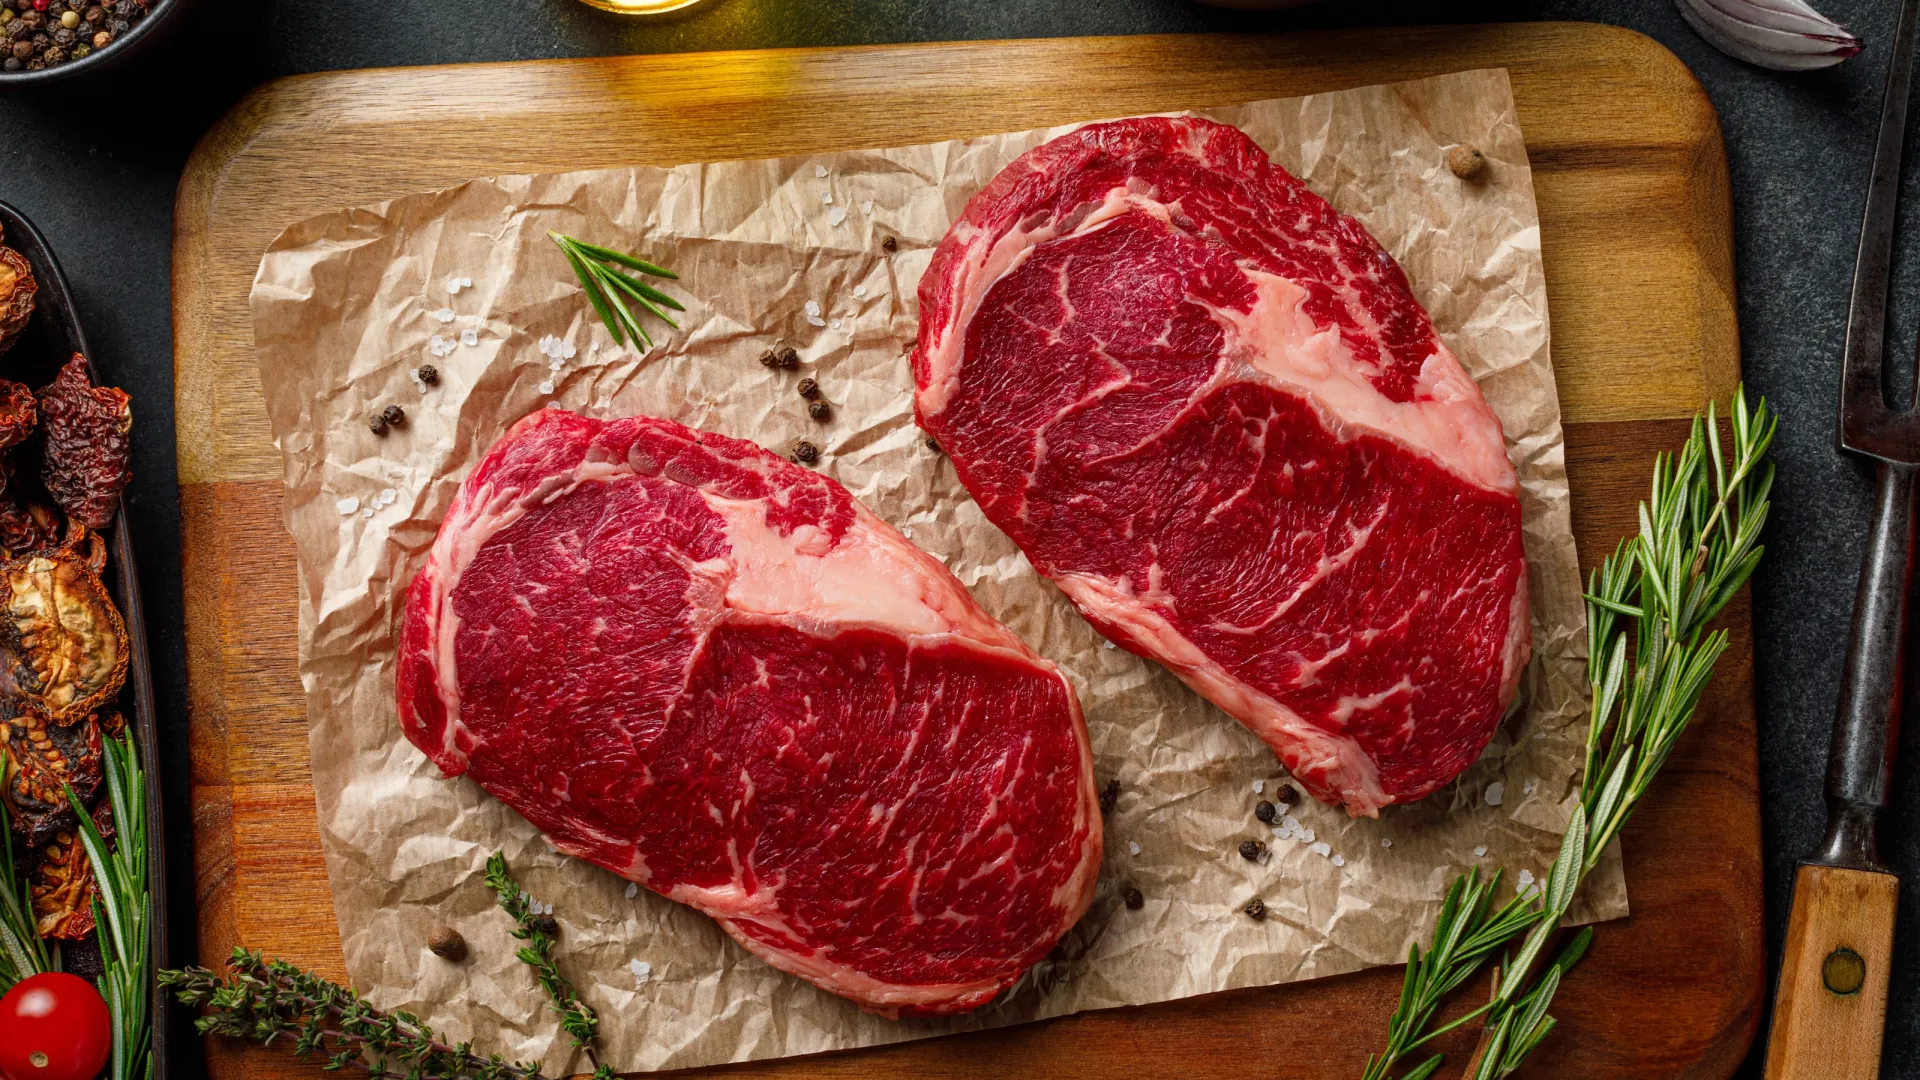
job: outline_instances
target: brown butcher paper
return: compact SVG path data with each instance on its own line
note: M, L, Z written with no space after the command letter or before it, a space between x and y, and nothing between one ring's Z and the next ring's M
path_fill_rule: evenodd
M561 1073L579 1067L480 877L487 856L501 850L525 888L561 922L559 965L601 1016L605 1059L622 1071L686 1067L868 1045L1395 964L1430 927L1447 883L1468 866L1543 878L1577 796L1584 722L1584 619L1568 506L1537 221L1527 158L1505 72L1479 71L1202 112L1242 128L1312 189L1361 220L1404 266L1418 296L1503 423L1522 485L1535 649L1518 712L1463 778L1427 799L1366 821L1303 798L1284 839L1254 819L1253 805L1285 781L1270 750L1155 664L1108 646L972 503L949 464L914 427L908 355L916 334L915 288L931 253L969 197L1018 154L1070 128L772 160L499 177L317 217L288 228L263 258L251 298L265 397L285 467L285 520L297 543L301 606L300 668L308 704L318 816L350 977L376 1006L415 1011L450 1037ZM446 780L399 733L392 672L404 593L465 473L515 420L547 406L602 417L653 413L786 452L802 437L823 448L818 467L951 568L982 605L1069 673L1084 705L1100 780L1119 779L1096 900L1059 949L1002 999L965 1018L895 1021L879 1018L754 959L704 916L551 849L528 823L466 779ZM547 231L642 254L677 270L687 315L649 351L613 345ZM1617 856L1591 877L1580 918L1623 916L1627 897ZM425 949L438 925L457 928L473 946L468 963L450 965ZM814 422L793 387L814 376L834 406L830 422ZM1447 150L1462 143L1484 152L1487 166L1469 181L1448 171ZM761 351L790 344L804 360L797 372L762 367ZM378 437L366 418L389 403L404 406L407 422ZM1272 844L1270 861L1248 862L1235 849L1247 837ZM1254 896L1267 905L1263 922L1240 913ZM439 369L435 386L415 380L422 363ZM1129 886L1145 896L1139 911L1121 902Z

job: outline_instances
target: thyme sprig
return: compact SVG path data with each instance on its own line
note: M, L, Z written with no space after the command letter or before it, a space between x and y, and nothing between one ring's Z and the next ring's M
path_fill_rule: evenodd
M326 1072L357 1066L376 1080L549 1080L528 1063L509 1063L498 1055L482 1057L472 1052L470 1043L449 1043L408 1011L383 1012L372 1007L351 990L254 951L236 948L227 962L227 977L200 966L159 973L159 985L173 991L181 1003L205 1010L195 1021L198 1032L271 1043L290 1040L299 1059L324 1054Z
M67 800L78 819L78 832L95 880L93 897L97 938L104 969L96 984L108 1007L114 1035L107 1077L111 1080L147 1080L151 1076L150 1041L151 897L149 890L145 777L140 765L131 730L103 740L102 764L118 841L110 846L70 785L66 789Z
M530 896L511 878L504 856L496 851L488 860L485 871L485 882L496 895L499 904L516 922L512 936L528 943L517 950L516 956L531 969L559 1017L562 1029L571 1037L573 1046L584 1051L594 1068L594 1080L612 1080L613 1071L599 1060L596 1047L598 1019L593 1009L580 1000L571 982L560 974L551 957L555 941L552 931L542 923L549 917L535 911Z
M619 271L613 266L623 266L656 278L676 280L678 274L640 258L551 231L547 233L560 249L574 271L592 306L617 344L624 344L628 335L639 345L650 349L653 342L629 307L629 303L637 304L670 327L678 328L678 324L666 311L685 311L681 302L640 279Z
M1499 875L1483 885L1476 870L1455 880L1427 951L1411 946L1399 1006L1389 1020L1387 1047L1367 1060L1362 1080L1387 1080L1391 1069L1432 1038L1482 1016L1483 1035L1467 1073L1468 1080L1497 1080L1512 1073L1555 1026L1548 1008L1564 974L1583 956L1592 938L1591 927L1579 931L1539 973L1534 973L1584 877L1594 868L1631 815L1693 717L1717 661L1729 645L1728 632L1707 627L1748 580L1763 554L1758 540L1768 514L1774 467L1764 459L1778 426L1764 399L1750 410L1742 386L1730 404L1731 454L1724 453L1715 407L1696 419L1680 454L1661 453L1655 459L1649 500L1639 506L1639 533L1621 543L1590 577L1586 596L1592 697L1581 797L1542 889L1495 907L1490 900ZM1488 1003L1439 1028L1427 1029L1443 1000L1522 933L1526 935L1517 952L1504 956ZM1424 1080L1441 1066L1443 1054L1420 1061L1398 1080Z
M0 796L0 994L30 975L56 970L51 957L37 931L32 913L28 886L15 863L13 833L6 799ZM0 745L0 780L9 774L6 749Z

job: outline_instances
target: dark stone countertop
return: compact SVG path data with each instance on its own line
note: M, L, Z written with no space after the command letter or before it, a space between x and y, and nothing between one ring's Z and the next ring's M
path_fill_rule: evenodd
M1654 36L1700 76L1721 116L1733 172L1741 323L1747 380L1782 413L1777 496L1767 559L1755 581L1764 823L1767 845L1770 944L1778 949L1794 862L1816 844L1822 821L1821 779L1843 645L1870 502L1870 470L1835 453L1831 436L1845 301L1895 2L1824 0L1822 8L1866 37L1868 52L1832 71L1788 77L1744 66L1710 49L1686 28L1669 0L1329 3L1295 12L1250 15L1205 9L1181 0L1000 0L715 0L687 17L664 21L619 19L568 0L267 0L253 5L206 3L163 53L112 85L0 101L0 195L33 217L59 251L87 318L102 370L134 394L138 419L130 508L141 547L164 717L176 737L165 749L174 882L191 883L177 503L173 454L169 255L174 188L194 140L251 85L282 75L330 69L662 51L1217 30L1271 30L1338 25L1561 19L1612 21ZM1897 783L1898 810L1883 832L1887 857L1906 877L1885 1077L1920 1080L1920 740L1910 723ZM1920 229L1909 229L1898 250L1890 351L1905 357L1920 313ZM174 893L177 956L192 955L191 888ZM1920 161L1906 168L1907 204L1919 206ZM1757 1056L1741 1075L1758 1077Z

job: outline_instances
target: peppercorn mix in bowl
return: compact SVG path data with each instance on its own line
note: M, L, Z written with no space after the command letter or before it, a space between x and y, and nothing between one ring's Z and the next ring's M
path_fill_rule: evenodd
M189 5L188 0L0 0L0 88L41 86L64 82L117 67L150 47Z

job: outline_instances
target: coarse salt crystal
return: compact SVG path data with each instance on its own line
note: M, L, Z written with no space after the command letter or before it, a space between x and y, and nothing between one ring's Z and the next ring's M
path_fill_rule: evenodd
M863 214L871 214L873 209L873 201L871 199L862 201L860 208Z
M1487 854L1488 848L1483 845L1473 848L1473 853L1475 857L1483 857Z
M1501 806L1504 796L1504 783L1497 781L1488 786L1485 793L1486 804L1490 806Z
M830 328L839 329L842 324L842 320L838 318L834 318L829 322Z
M1343 867L1346 861L1342 855L1336 855L1338 854L1332 856L1331 860L1334 866L1339 867Z
M847 220L847 213L845 209L836 206L829 213L827 219L830 226L836 227L841 225Z
M1261 794L1264 792L1265 782L1263 779L1254 779L1251 784L1253 794Z
M556 357L549 360L549 369L556 372L562 369L564 362L562 359Z
M823 165L815 165L815 176L818 178L824 178L829 175L827 168Z
M1283 816L1282 824L1288 831L1299 832L1302 827L1301 822L1293 815L1287 814Z
M563 342L561 356L564 359L573 359L577 354L577 348L570 342Z
M429 342L429 349L432 355L439 357L447 355L452 351L453 345L451 341L438 335L432 335Z
M468 346L473 346L477 344L477 332L472 329L467 329L462 331L460 338L461 344Z
M650 964L636 959L630 962L629 968L636 980L636 985L643 985L650 979L651 968Z
M449 308L443 308L433 313L433 318L442 323L449 323L453 321L455 317L455 313Z
M336 510L343 516L350 516L358 511L360 507L360 500L356 497L345 497L336 501Z
M1292 839L1292 835L1284 826L1276 825L1271 827L1271 833L1276 839L1283 840L1288 840Z
M1393 846L1393 842L1391 838L1383 838L1381 841L1381 848L1390 848Z
M389 505L397 499L398 495L397 490L393 488L386 488L381 490L378 496L378 503L382 506Z
M1129 841L1128 845L1129 853L1135 856L1139 855L1142 852L1140 846L1137 842Z
M554 383L550 379L540 383L537 388L538 392L543 395L550 395L554 393L555 387Z
M868 291L864 283L856 286L852 289L852 295L856 298L862 298L866 296Z
M625 893L626 898L631 899L636 898L639 888L636 883L629 883L626 888Z
M370 505L363 509L362 514L364 518L370 519L375 516L376 509L374 506Z
M912 538L912 532L910 527L904 527L900 530L903 537L910 539Z
M1519 889L1523 891L1530 887L1534 881L1534 876L1530 870L1522 869L1519 873L1517 880Z
M821 315L822 309L818 301L814 300L808 300L804 306L805 314L810 317L815 317Z
M1103 647L1107 649L1115 649L1116 647L1115 643L1109 640L1103 642Z
M1316 854L1326 857L1330 855L1331 851L1330 845L1325 842L1317 842L1312 844L1310 849Z
M449 277L446 282L446 291L450 294L457 294L463 287L462 279L457 277Z
M834 201L831 191L824 191L821 195L821 200L824 205L831 205Z
M805 320L810 324L817 327L821 327L826 325L826 320L818 315L813 314L809 314Z
M1537 779L1528 779L1523 786L1523 795L1530 796L1535 792L1538 783Z

